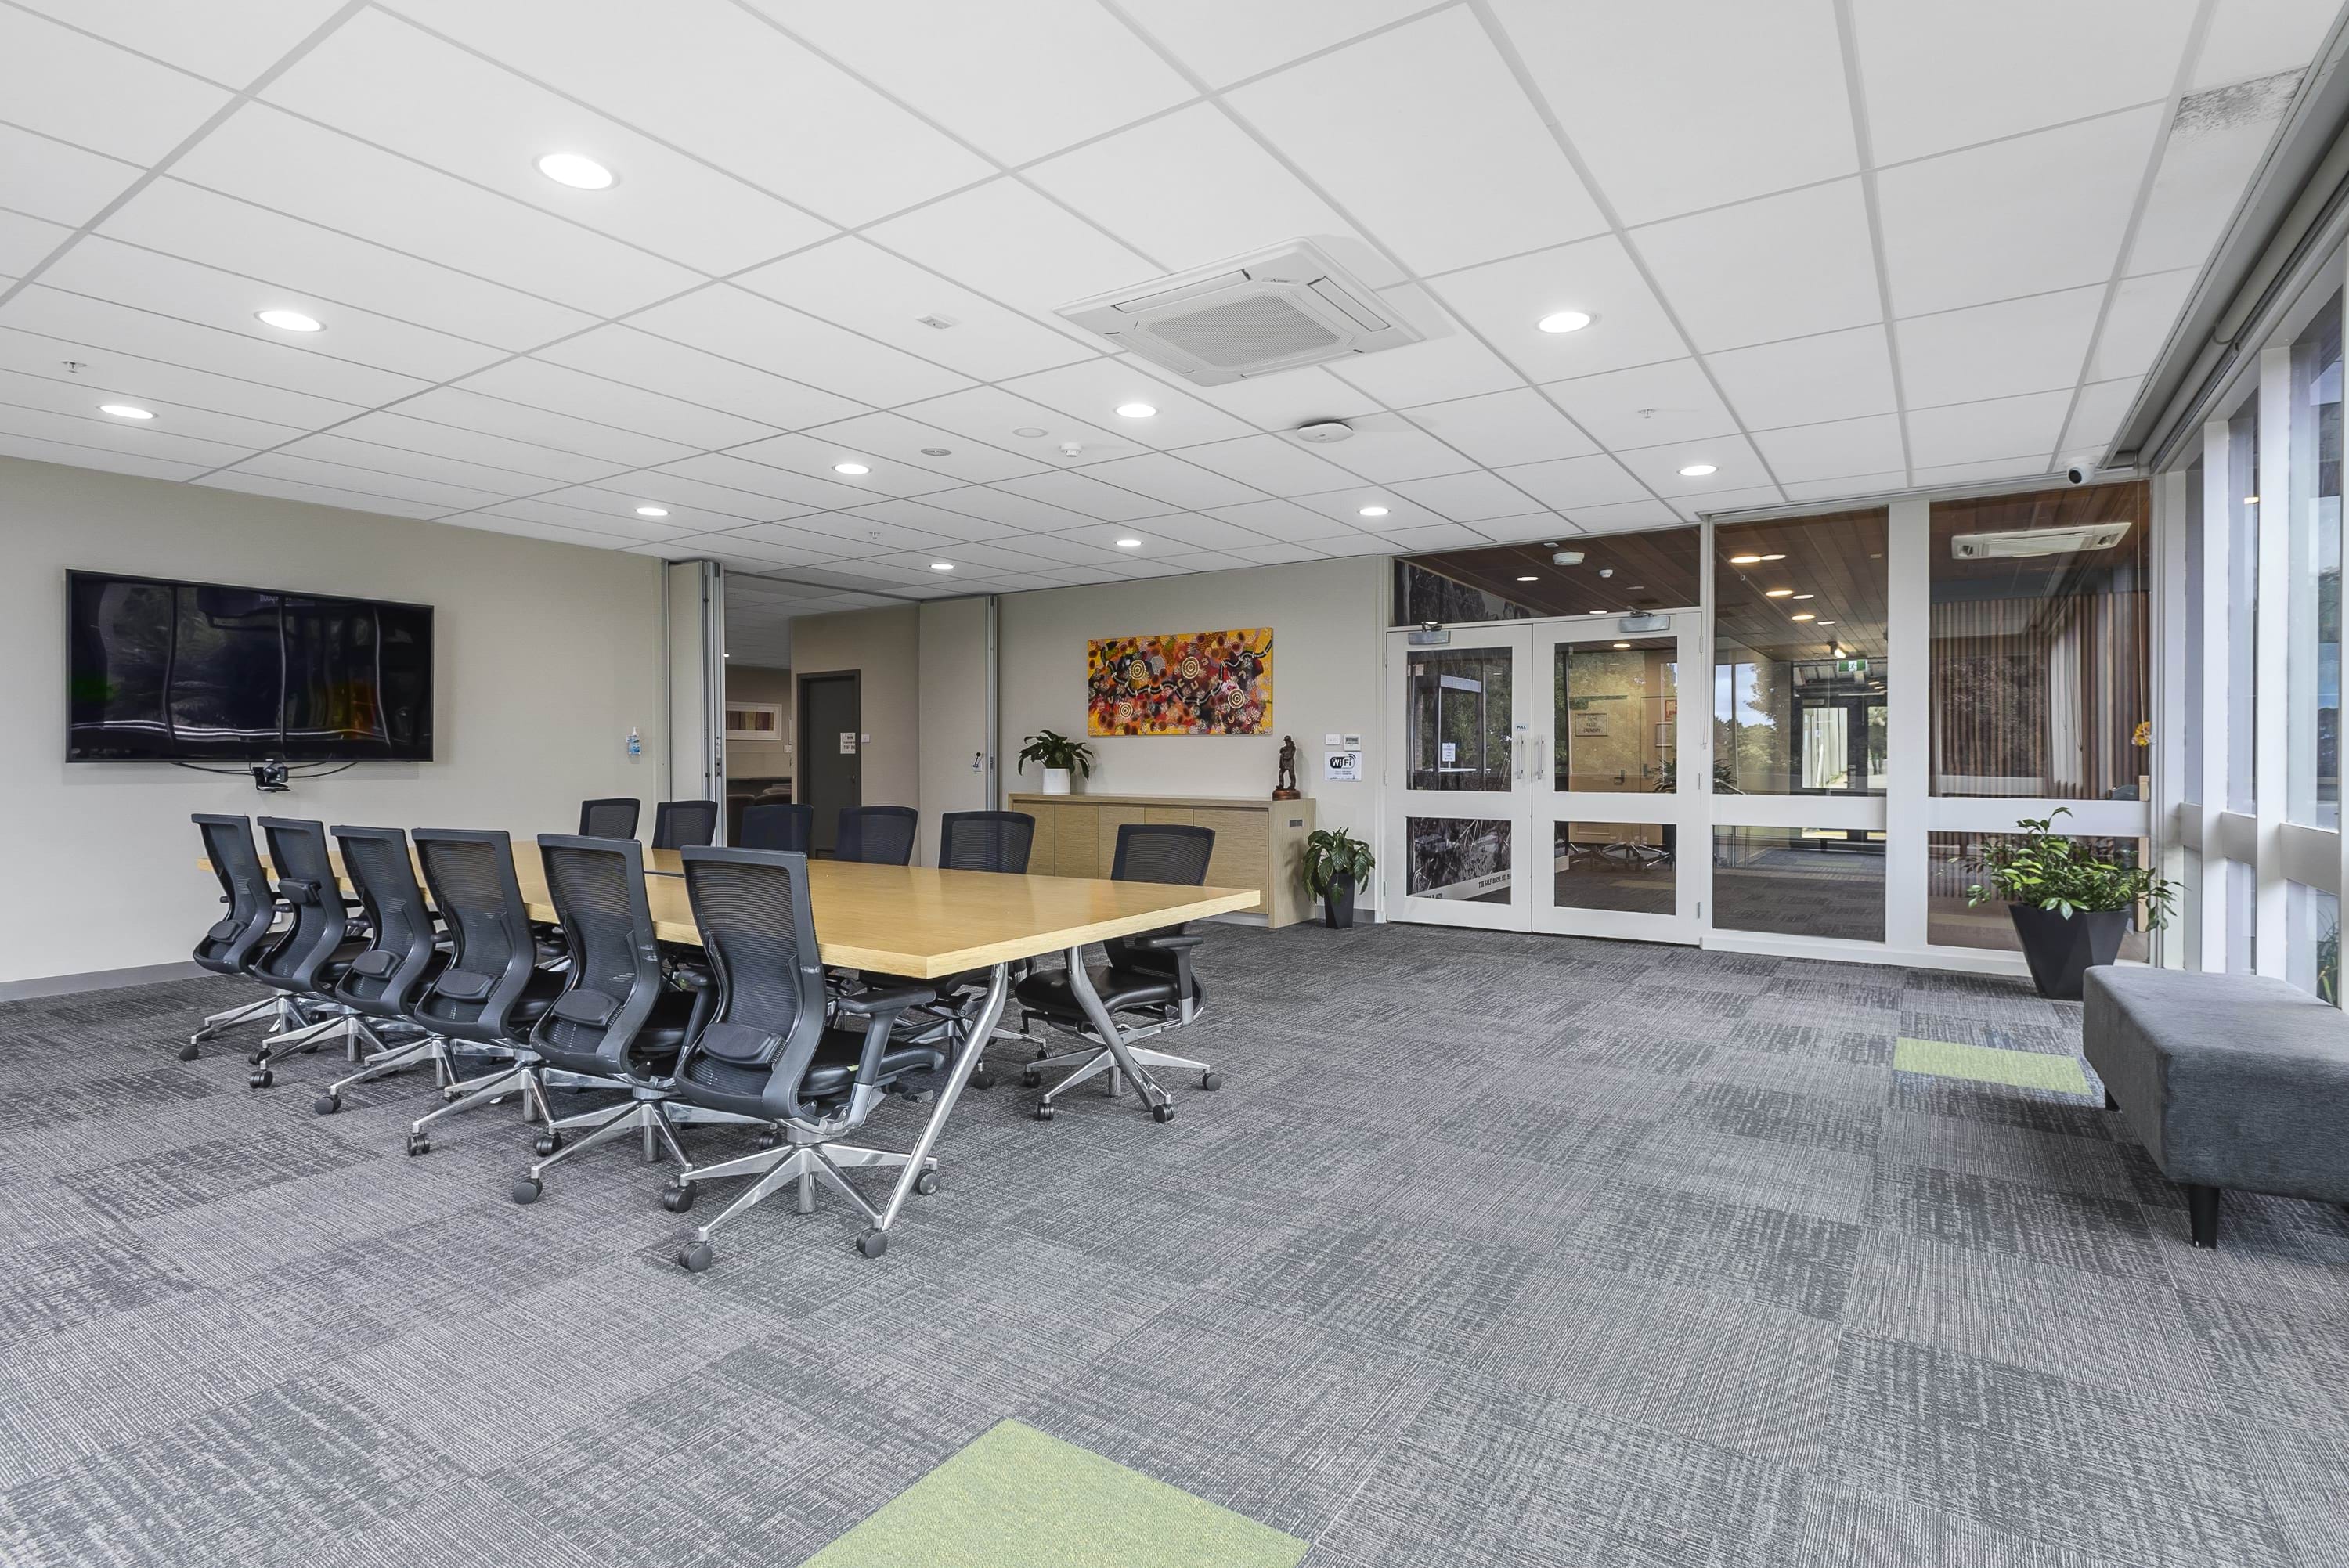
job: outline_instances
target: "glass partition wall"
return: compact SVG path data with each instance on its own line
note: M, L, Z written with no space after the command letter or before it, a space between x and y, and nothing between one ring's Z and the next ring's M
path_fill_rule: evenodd
M1397 562L1390 665L1396 670L1388 803L1402 919L1700 942L1709 946L2023 973L2020 948L2002 905L1969 903L1987 851L2027 819L2068 810L2061 827L2127 864L2149 858L2153 537L2147 484L2122 482L1888 505L1649 532L1444 552ZM2323 916L2313 889L2297 906L2305 923ZM2146 958L2152 944L2133 933L2124 955Z
M2180 920L2158 961L2188 968L2276 976L2340 1006L2340 900L2344 873L2340 780L2342 492L2342 363L2344 258L2337 251L2310 271L2265 322L2247 324L2246 340L2257 346L2209 404L2205 422L2179 430L2162 455L2154 497L2158 515L2174 522L2159 605L2163 625L2175 630L2155 745L2163 872L2181 882Z

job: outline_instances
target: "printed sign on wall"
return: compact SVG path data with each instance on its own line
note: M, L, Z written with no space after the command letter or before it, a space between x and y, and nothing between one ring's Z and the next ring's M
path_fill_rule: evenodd
M1094 736L1249 735L1271 733L1272 678L1272 631L1269 627L1165 635L1150 635L1090 640L1088 646L1088 734Z

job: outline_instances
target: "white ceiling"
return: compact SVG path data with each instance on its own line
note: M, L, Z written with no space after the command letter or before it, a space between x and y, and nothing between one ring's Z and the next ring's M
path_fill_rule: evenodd
M2327 27L2329 0L1975 0L1959 11L1899 0L899 0L885 7L841 0L256 0L202 8L163 0L0 0L0 452L672 557L705 555L812 586L777 588L741 624L862 603L1654 526L1719 510L2044 471L2106 444ZM1428 342L1224 388L1191 389L1058 319L1054 306L1301 234L1335 236ZM602 193L556 186L533 163L556 150L590 154L620 176ZM1284 432L1330 418L1354 422L1352 441L1307 449ZM271 306L307 311L327 330L294 337L254 320ZM1536 319L1571 307L1596 317L1582 333L1542 335ZM144 425L101 416L108 400L152 409Z

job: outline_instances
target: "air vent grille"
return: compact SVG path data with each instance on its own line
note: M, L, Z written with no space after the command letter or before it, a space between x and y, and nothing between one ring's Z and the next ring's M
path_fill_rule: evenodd
M1195 385L1214 385L1421 341L1423 334L1385 308L1375 294L1343 271L1319 245L1301 239L1268 251L1062 307L1059 314L1107 337L1118 347L1171 369Z

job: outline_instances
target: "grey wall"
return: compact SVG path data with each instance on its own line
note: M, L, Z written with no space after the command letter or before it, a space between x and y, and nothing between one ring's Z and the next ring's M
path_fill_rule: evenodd
M10 825L10 871L19 891L0 916L0 983L181 961L216 913L217 884L202 870L191 811L320 817L330 823L502 827L519 834L574 830L580 799L604 795L659 796L664 752L659 562L656 559L185 485L0 458L0 714L12 743L0 759L0 819ZM427 603L436 607L436 762L364 764L281 795L260 796L248 781L160 764L65 764L64 573L72 567ZM630 727L642 730L643 757L625 755Z
M729 660L726 668L726 693L729 702L777 704L782 710L779 738L773 742L730 740L725 743L728 779L789 778L793 776L792 733L796 719L795 684L790 671Z
M921 806L918 686L920 634L917 605L909 604L797 618L792 623L794 677L853 670L860 673L861 731L872 739L861 747L863 804ZM808 737L804 746L837 744L831 737Z

